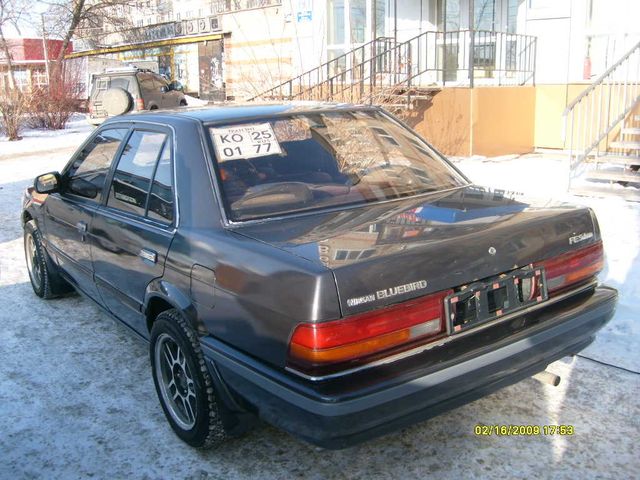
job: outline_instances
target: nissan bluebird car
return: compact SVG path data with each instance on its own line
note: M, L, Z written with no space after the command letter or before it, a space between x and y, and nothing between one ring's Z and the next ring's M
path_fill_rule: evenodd
M316 445L335 450L416 423L544 371L550 362L583 350L614 313L617 291L598 284L597 275L603 267L603 246L596 217L590 209L552 202L538 203L518 195L477 187L422 138L380 108L325 104L271 104L134 114L111 118L90 135L62 171L40 175L25 193L23 215L25 258L34 292L46 300L76 289L150 343L151 370L158 398L170 425L179 437L194 447L210 447L242 433L261 419Z

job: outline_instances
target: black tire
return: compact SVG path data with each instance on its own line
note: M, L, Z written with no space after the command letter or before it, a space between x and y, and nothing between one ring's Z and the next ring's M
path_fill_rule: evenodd
M187 101L184 99L180 101L180 106L183 107L187 106Z
M36 295L44 299L50 299L56 296L52 287L52 277L58 273L52 271L51 263L42 244L42 237L35 221L30 219L24 226L24 244L25 258L31 284Z
M161 313L155 320L151 333L150 354L153 378L157 394L166 417L175 433L185 442L194 447L204 449L219 445L230 437L223 423L221 405L215 394L214 384L207 368L197 335L178 311L172 309ZM190 409L194 416L192 423L184 400L185 396ZM178 361L172 363L173 367L169 368L169 359ZM183 354L182 366L180 360L180 350ZM172 370L169 382L167 370ZM174 372L182 370L182 377ZM179 393L179 387L183 379L184 383ZM173 382L175 390L168 386ZM180 348L171 350L172 345ZM180 402L176 401L176 396L179 396ZM169 395L173 396L173 400L169 399ZM189 400L193 394L194 400ZM165 351L168 347L169 353Z

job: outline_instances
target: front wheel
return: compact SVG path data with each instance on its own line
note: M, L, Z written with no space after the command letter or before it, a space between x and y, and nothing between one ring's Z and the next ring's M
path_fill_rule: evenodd
M176 310L169 310L160 314L154 323L151 333L150 353L153 377L157 393L165 415L175 433L184 441L193 447L202 448L210 448L223 442L228 436L222 421L220 407L214 391L213 382L206 366L197 336L184 319Z
M45 299L49 299L55 296L52 290L51 279L52 273L47 262L46 253L42 244L41 234L34 220L29 220L24 227L24 245L25 257L29 276L32 287L36 295Z

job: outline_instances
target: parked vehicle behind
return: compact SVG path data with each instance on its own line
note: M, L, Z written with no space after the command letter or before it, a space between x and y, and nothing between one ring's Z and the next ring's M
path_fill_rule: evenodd
M596 217L591 209L552 202L538 202L476 186L424 140L380 108L322 104L215 107L211 108L126 115L107 120L86 140L62 171L40 175L25 193L23 213L25 256L35 294L48 300L75 288L150 343L151 370L160 403L174 432L192 447L210 447L249 429L259 418L316 445L338 449L419 422L545 370L548 364L585 348L614 313L618 292L598 284L597 275L604 266L603 246Z
M103 73L93 77L91 92L89 100L89 122L96 125L111 117L134 111L174 108L188 105L181 83L177 81L169 82L162 76L150 70L133 67L118 68L108 69Z

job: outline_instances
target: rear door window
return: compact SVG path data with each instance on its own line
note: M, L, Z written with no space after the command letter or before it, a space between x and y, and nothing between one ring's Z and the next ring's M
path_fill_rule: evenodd
M145 215L148 194L158 159L167 140L167 135L163 133L147 131L134 131L131 135L124 148L113 177L108 196L107 206L141 216Z

